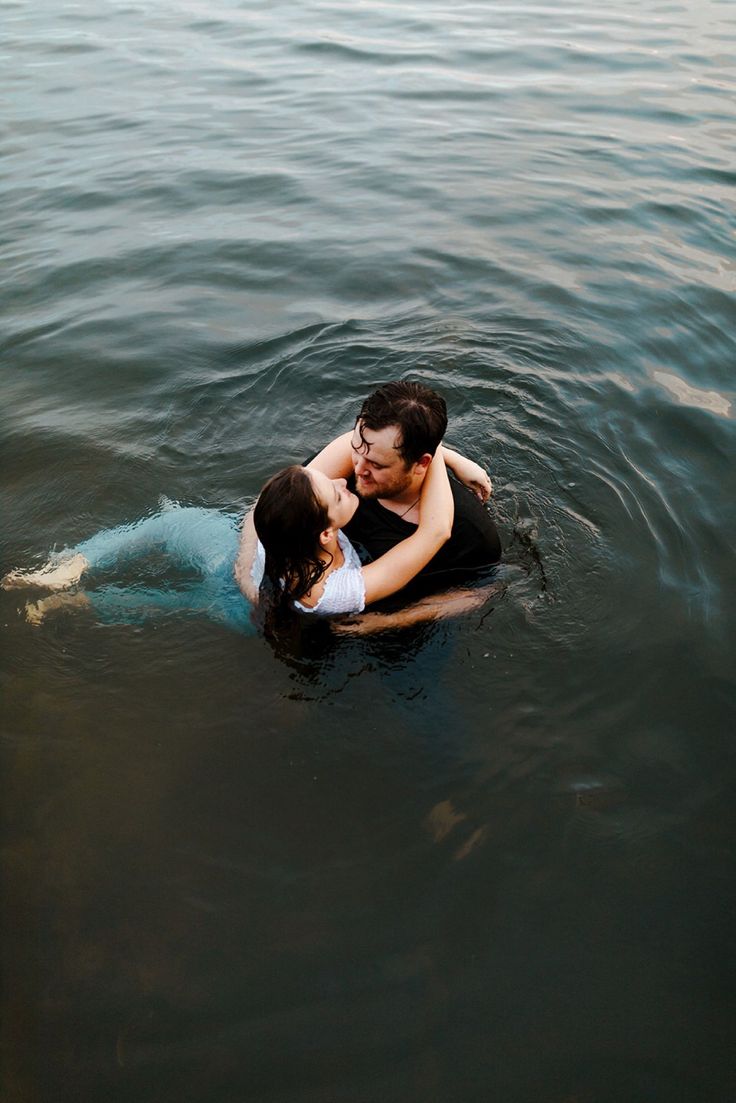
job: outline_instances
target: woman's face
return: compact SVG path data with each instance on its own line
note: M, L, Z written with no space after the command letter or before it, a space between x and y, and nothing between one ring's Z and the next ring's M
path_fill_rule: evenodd
M330 479L321 472L315 469L307 469L317 497L326 510L331 524L336 529L343 528L353 516L359 504L357 496L349 491L345 479Z

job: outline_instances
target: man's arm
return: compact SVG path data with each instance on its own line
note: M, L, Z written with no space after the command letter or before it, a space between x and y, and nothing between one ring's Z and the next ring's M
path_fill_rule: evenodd
M360 635L373 634L383 631L401 629L422 623L459 616L471 612L485 604L489 599L501 592L501 585L495 583L475 589L458 589L428 596L401 609L389 613L369 612L363 613L349 620L339 620L331 623L332 630L342 634Z
M259 589L253 581L251 572L256 553L257 537L253 517L254 506L246 513L242 526L238 553L234 566L234 573L236 581L241 591L248 600L254 605L258 604Z

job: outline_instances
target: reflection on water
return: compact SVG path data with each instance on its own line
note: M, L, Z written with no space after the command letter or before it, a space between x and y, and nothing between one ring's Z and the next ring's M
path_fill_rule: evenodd
M691 406L725 417L731 416L732 403L724 396L713 390L707 391L693 387L672 373L660 371L655 371L652 376L659 383L682 404Z
M613 10L516 5L400 5L200 6L163 0L154 5L5 6L7 49L0 81L15 114L0 137L3 240L1 572L150 513L160 499L239 512L271 473L349 426L363 397L382 380L418 376L443 391L451 414L449 440L489 467L506 560L498 592L475 614L380 637L340 637L321 624L276 646L190 615L103 626L90 608L49 608L42 593L0 592L3 697L3 1098L224 1101L434 1100L604 1103L727 1100L733 1088L733 733L734 355L732 245L734 16L729 4L625 2Z

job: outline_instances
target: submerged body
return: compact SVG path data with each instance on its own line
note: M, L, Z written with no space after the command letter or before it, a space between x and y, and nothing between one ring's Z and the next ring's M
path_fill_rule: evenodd
M205 616L236 631L253 631L251 616L252 608L237 586L233 572L240 536L240 515L199 507L173 506L133 523L104 530L57 555L42 571L10 574L4 581L5 586L37 584L56 589L76 584L85 571L105 572L153 553L165 556L173 570L192 572L197 576L176 588L123 586L106 583L84 592L85 604L91 605L103 623L138 623L155 615L193 613ZM346 535L337 534L344 563L329 574L319 601L311 607L295 601L298 612L325 616L362 611L365 604L365 588L360 560ZM263 580L265 552L259 543L252 571L252 582L257 589ZM31 619L41 620L39 602ZM50 603L49 608L61 607L58 600Z
M133 523L103 530L72 548L59 553L40 571L12 572L3 581L3 586L37 585L56 590L75 585L86 571L106 572L152 554L163 555L175 571L185 571L194 576L175 588L104 583L83 593L84 603L90 605L103 623L138 623L152 616L188 612L204 615L237 631L252 631L251 608L236 585L233 575L233 565L239 542L239 516L201 507L184 507L173 504L162 511ZM29 608L29 619L39 622L45 606L42 601ZM44 599L48 608L60 607L61 600ZM74 604L80 604L80 593Z
M490 480L480 468L440 444L447 421L444 400L419 383L386 384L363 405L378 404L376 431L362 415L352 433L337 439L309 463L285 468L267 481L239 536L237 518L214 510L171 508L134 524L106 530L70 551L62 561L35 572L16 572L5 578L4 585L35 584L57 589L74 585L86 569L102 569L124 559L160 548L176 566L193 569L198 578L177 590L100 587L91 599L104 619L130 619L135 605L139 616L155 611L193 610L238 627L249 623L249 607L258 603L263 580L267 626L272 627L287 610L319 615L354 614L402 590L423 570L439 567L438 552L450 541L453 566L475 567L497 561L500 549L494 527L475 500L449 483L446 464L464 469L466 481L482 499L490 493ZM353 474L361 497L373 510L372 536L384 527L383 546L376 545L373 559L363 565L343 529L353 522L361 500L348 486L341 469ZM468 517L468 504L480 511L474 525Z

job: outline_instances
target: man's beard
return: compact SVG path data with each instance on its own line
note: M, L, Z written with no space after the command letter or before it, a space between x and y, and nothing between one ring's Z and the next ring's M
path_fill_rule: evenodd
M380 487L373 482L366 488L356 476L355 478L355 491L359 497L366 500L379 499L385 499L389 500L399 496L406 491L412 481L409 475L397 478L390 483Z

